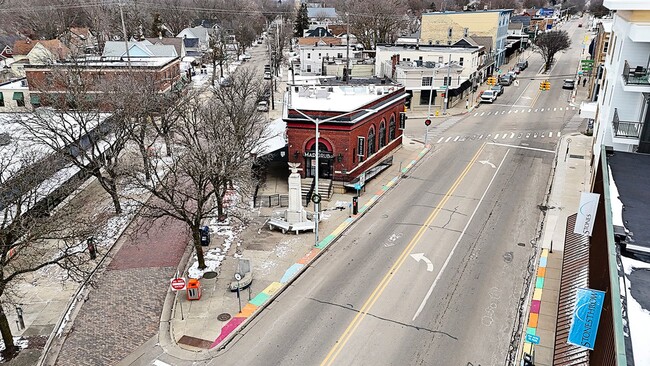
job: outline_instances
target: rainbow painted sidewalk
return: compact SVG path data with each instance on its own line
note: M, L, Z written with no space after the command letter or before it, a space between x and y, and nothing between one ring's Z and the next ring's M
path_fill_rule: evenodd
M539 261L532 300L531 299L530 309L526 333L535 336L537 332L543 290L546 273L549 250L543 248ZM527 341L524 342L523 353L532 354L533 344Z
M264 307L276 296L281 292L285 285L293 281L304 269L310 263L314 260L347 229L351 225L373 206L386 192L398 182L402 175L410 170L430 149L425 147L406 167L402 168L400 175L395 177L380 188L359 210L359 214L348 218L339 225L333 232L328 235L299 260L287 269L279 282L272 283L259 293L244 306L240 312L223 326L219 335L209 348L213 349L228 340L229 336L255 315L257 311Z

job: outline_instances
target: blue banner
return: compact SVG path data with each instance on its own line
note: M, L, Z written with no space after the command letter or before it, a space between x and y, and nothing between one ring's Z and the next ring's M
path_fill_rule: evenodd
M593 350L605 295L605 293L601 291L583 288L577 289L575 307L573 311L571 326L569 332L567 343L578 346L587 348Z

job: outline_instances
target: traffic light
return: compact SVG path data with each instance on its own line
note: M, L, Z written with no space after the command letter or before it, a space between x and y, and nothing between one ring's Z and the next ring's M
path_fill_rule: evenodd
M547 80L545 80L540 83L540 90L550 90L550 86L551 86L549 81Z
M496 85L497 83L497 78L495 77L488 77L487 82L488 85Z
M524 352L523 359L523 365L526 366L534 366L534 363L531 356L529 354L525 353Z
M400 112L400 123L399 128L402 130L406 129L405 128L405 123L407 118L408 118L405 112Z
M547 79L545 82L545 88L546 90L550 90L551 85L549 81Z

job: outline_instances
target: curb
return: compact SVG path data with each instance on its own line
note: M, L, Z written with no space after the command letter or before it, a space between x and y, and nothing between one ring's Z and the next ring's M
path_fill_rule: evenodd
M273 282L249 301L242 310L221 328L221 333L208 350L196 351L186 350L178 346L171 338L171 321L172 307L167 305L171 296L168 291L163 310L167 312L161 315L159 342L164 351L171 356L181 359L196 361L206 360L215 356L223 349L258 315L293 283L312 264L349 228L378 202L380 198L400 181L404 174L410 171L431 149L425 147L418 154L407 166L402 168L399 174L382 186L368 202L359 208L358 214L346 219L330 234L325 237L297 262L289 267L279 282Z

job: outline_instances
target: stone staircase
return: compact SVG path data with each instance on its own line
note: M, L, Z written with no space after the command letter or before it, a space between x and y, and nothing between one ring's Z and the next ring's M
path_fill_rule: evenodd
M332 179L319 178L319 184L318 191L321 195L323 201L329 201L331 197L333 192L332 187ZM303 205L305 205L308 201L307 195L308 196L314 183L314 178L303 178L301 181L301 193ZM316 192L316 187L312 193Z

